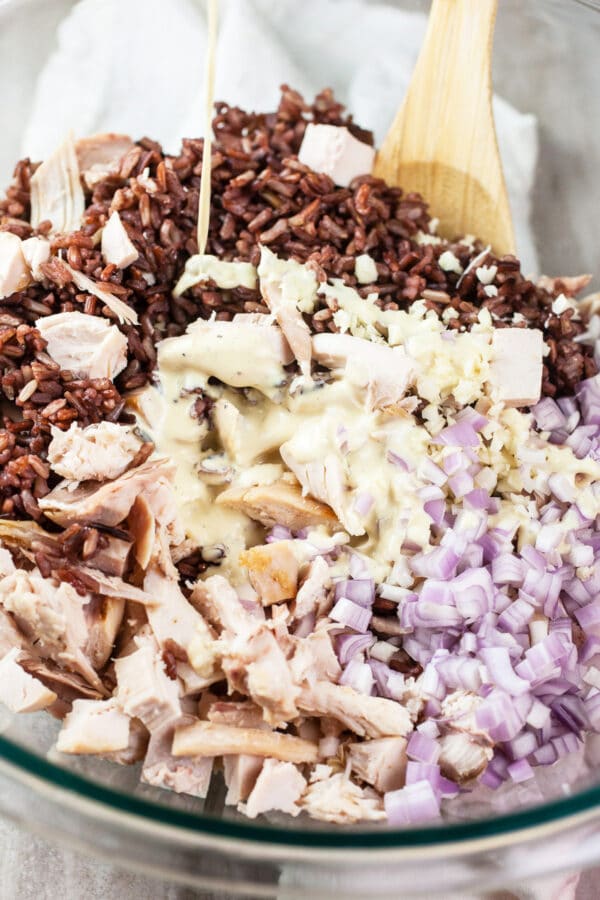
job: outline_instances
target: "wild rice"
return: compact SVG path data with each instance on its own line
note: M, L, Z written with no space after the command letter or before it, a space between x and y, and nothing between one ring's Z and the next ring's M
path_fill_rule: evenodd
M337 276L364 296L375 291L384 309L404 309L420 296L438 315L451 308L458 314L447 322L451 329L471 328L482 308L488 308L497 327L512 325L517 312L528 326L542 329L551 350L544 367L543 392L551 397L572 393L576 382L596 372L590 348L573 341L586 327L569 309L557 316L550 307L561 286L547 290L524 278L516 258L487 256L478 264L497 265L497 296L489 298L473 270L461 279L439 266L441 252L451 249L465 270L482 248L453 242L423 243L431 222L426 202L418 194L406 194L371 176L358 177L347 189L336 186L326 175L313 172L298 162L297 153L308 121L345 125L360 139L372 143L372 136L355 125L327 89L310 105L286 85L276 113L253 114L220 102L215 108L212 177L212 210L207 251L226 259L259 260L259 243L267 243L276 254L310 263L320 281ZM157 341L180 333L198 316L230 320L236 312L266 312L259 293L242 287L223 294L210 281L175 299L171 291L189 255L195 253L198 198L203 140L185 139L179 156L165 156L159 143L143 137L124 156L119 173L99 181L87 195L88 204L80 231L54 238L52 245L73 269L104 283L110 291L137 310L139 326L120 326L128 339L128 364L114 384L105 380L82 380L58 368L45 352L45 343L32 324L37 318L61 311L79 310L115 319L99 299L78 290L65 266L55 257L44 266L45 281L4 299L0 305L0 388L13 407L3 413L0 440L0 515L40 518L37 501L48 489L45 461L52 425L65 429L73 422L123 421L124 393L145 385L155 364ZM18 162L5 200L0 201L0 227L24 238L34 233L29 222L30 177L37 166L27 159ZM104 263L95 236L115 208L140 256L125 272ZM377 265L377 281L358 285L354 272L356 255L368 253ZM314 331L335 330L332 311L323 300L307 320ZM180 568L191 576L197 560L181 562ZM42 223L35 233L47 234L50 223ZM200 401L195 412L205 413Z

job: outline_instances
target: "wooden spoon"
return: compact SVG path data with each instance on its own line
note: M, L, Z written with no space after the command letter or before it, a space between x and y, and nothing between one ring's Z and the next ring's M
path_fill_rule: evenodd
M418 191L427 200L434 215L440 218L439 233L450 239L467 234L475 235L500 255L515 252L514 233L492 112L491 58L497 0L433 0L426 35L406 97L376 158L374 174L408 191Z

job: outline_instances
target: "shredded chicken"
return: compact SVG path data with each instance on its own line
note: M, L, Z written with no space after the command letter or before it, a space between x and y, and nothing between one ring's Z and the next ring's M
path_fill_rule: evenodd
M36 170L31 179L31 224L36 229L43 221L51 221L53 233L68 233L76 230L80 227L85 207L85 198L80 182L80 172L72 136L69 136Z
M129 136L112 133L103 133L80 139L75 142L75 151L82 176L88 188L93 188L95 184L110 175L115 175L119 173L121 162L126 153L135 146Z
M21 251L34 280L39 281L43 280L44 274L41 266L49 260L51 253L51 245L50 241L42 237L34 236L22 241L21 246Z
M366 390L367 403L370 409L390 407L401 401L414 378L414 363L399 346L393 348L347 334L331 333L324 332L313 336L312 341L313 354L318 361L329 368L344 370L351 383Z
M300 619L311 613L321 614L325 611L327 592L331 584L330 569L325 560L319 556L314 559L310 564L305 578L297 592L294 614L296 619Z
M21 651L18 647L14 647L0 659L0 701L6 705L12 712L17 713L35 712L51 706L57 699L57 695L49 689L39 680L25 671L20 664Z
M307 784L306 780L295 765L290 762L283 762L273 759L266 759L250 794L244 811L249 818L254 818L262 813L272 810L279 810L295 816L302 812L298 803L306 788Z
M235 805L247 799L253 789L264 762L263 757L242 753L238 755L224 755L223 760L223 769L225 781L228 790L225 800L226 805Z
M321 681L337 682L341 674L342 670L334 650L330 636L327 630L321 627L302 639L294 639L295 649L294 654L289 664L296 683L301 684L305 682L312 684Z
M127 521L128 529L134 540L136 561L142 570L146 570L151 560L155 542L156 522L149 500L142 494L138 494L129 512Z
M123 269L130 265L138 258L139 254L128 234L118 212L114 210L102 231L101 250L104 259L107 264L112 264L119 268Z
M104 666L111 654L123 617L125 601L122 597L108 597L94 596L86 606L84 610L88 626L88 637L86 647L86 652L94 669L99 670Z
M60 559L63 554L63 549L56 535L49 533L34 522L13 520L0 520L0 539L9 547L16 549L32 562L35 562L35 553L42 549L50 555ZM87 568L97 570L109 576L123 576L132 542L112 535L104 535L94 551L87 558ZM119 585L128 593L132 586L121 581ZM0 553L8 551L0 549ZM4 571L0 574L9 574ZM96 571L94 577L98 576ZM120 589L118 595L122 594Z
M16 292L24 289L30 281L30 270L23 252L23 243L19 237L7 231L0 231L0 298L6 298Z
M120 710L113 698L105 701L83 700L76 700L73 704L72 710L65 718L55 746L59 752L70 754L102 754L125 750L129 744L130 718Z
M364 525L351 506L352 497L346 475L340 461L335 454L331 453L321 460L303 462L303 453L298 451L297 444L303 440L297 433L292 439L281 446L280 453L285 463L298 479L304 491L331 508L347 532L352 535L361 535L365 533Z
M297 559L289 545L285 542L276 542L266 545L253 547L240 555L240 563L247 568L250 581L257 593L264 607L269 605L294 598L297 590L299 566Z
M141 778L147 784L176 792L189 794L195 797L206 798L213 769L213 759L209 757L176 757L172 755L171 750L173 735L173 728L169 726L155 732L151 736L143 766Z
M383 793L404 787L407 757L406 753L407 740L401 737L390 737L350 744L346 749L352 771L358 775L361 779Z
M570 296L575 296L587 287L594 277L590 274L582 274L575 276L561 276L552 278L545 275L541 276L537 281L537 285L552 294L558 289L563 291Z
M99 486L95 483L82 485L73 490L71 485L59 485L39 501L40 507L49 518L65 527L75 523L92 523L108 526L117 526L128 516L138 494L154 491L158 484L168 485L173 474L173 465L165 459L148 461L141 466L129 470L115 480Z
M128 747L102 754L102 758L121 765L132 765L144 759L149 743L150 736L148 731L141 721L135 718L130 720L129 737Z
M103 480L112 480L121 475L133 460L140 448L140 440L126 427L109 422L103 422L82 428L76 423L72 423L68 431L63 431L52 425L52 438L48 450L48 460L53 470L64 478L72 481Z
M468 782L476 778L484 771L493 755L493 750L490 746L484 745L467 733L458 732L445 734L439 741L441 748L439 762L442 772L445 776L454 780L460 784Z
M363 789L353 782L343 773L334 774L326 765L323 779L313 781L308 787L300 802L301 807L314 817L325 821L342 824L350 824L362 821L380 821L385 819L382 800L375 792L369 789Z
M203 689L222 677L216 653L211 652L209 656L203 656L201 666L196 655L198 647L196 642L193 653L191 644L201 634L211 646L212 637L202 616L186 599L180 589L176 572L163 536L158 542L159 549L158 554L148 569L144 581L144 590L153 598L154 604L147 609L148 620L159 646L164 650L170 647L177 651L177 671L184 684L185 693L192 693Z
M231 488L220 493L216 499L217 503L242 511L251 518L256 520L267 526L281 524L295 531L307 527L321 525L337 526L337 520L333 511L327 506L310 497L303 496L301 488L296 484L281 480L268 485L259 485L247 488Z
M24 670L44 684L48 688L55 693L63 705L60 710L59 717L64 716L73 701L78 699L101 700L107 695L104 689L94 688L80 675L65 669L48 659L41 659L28 649L19 657L19 664Z
M389 736L405 736L412 730L413 724L407 710L397 702L382 698L368 696L360 693L349 686L333 684L324 680L303 688L297 701L298 706L303 712L319 716L332 716L357 735L377 738Z
M273 274L273 261L277 262L277 257L264 245L261 250L261 264L258 269L261 293L271 311L275 317L293 353L299 364L302 375L308 379L311 374L311 333L297 305L300 296L294 290L293 276L298 266L294 261L282 263L278 268L277 274ZM264 265L267 261L271 265Z
M115 669L117 680L117 689L116 696L124 711L130 716L140 719L150 732L159 731L181 718L182 714L178 683L167 675L164 662L157 648L145 642L138 650L115 661Z
M48 342L48 354L64 369L80 373L90 378L107 378L112 379L124 369L127 363L127 340L117 327L101 317L75 311L54 314L37 320L36 325L42 336Z
M252 702L246 701L220 701L216 700L209 707L206 714L208 720L217 724L224 724L236 727L269 730L268 724L264 722L261 708Z
M297 710L294 702L299 690L294 684L286 658L278 642L263 620L254 617L244 609L231 585L221 576L212 576L204 582L199 583L193 596L195 600L208 615L209 619L223 628L217 645L222 669L232 690L244 690L263 710L266 721L276 725L295 717ZM196 668L197 660L195 649L190 652Z
M317 745L292 735L257 729L242 728L199 721L193 724L176 728L172 751L175 756L209 756L235 754L248 754L299 763L317 762L318 750Z
M72 268L64 262L62 264L69 273L73 281L80 290L86 292L95 296L105 304L111 312L115 314L119 322L127 324L138 324L138 316L134 309L127 304L110 291L106 285L104 287L102 282L98 283L93 280L80 271Z
M45 579L35 570L28 572L18 570L0 580L0 603L5 610L13 614L17 623L27 637L34 641L40 654L54 660L72 671L79 673L95 688L102 690L102 685L91 663L90 654L90 621L85 609L92 600L91 595L82 596L67 582L59 583L52 579Z

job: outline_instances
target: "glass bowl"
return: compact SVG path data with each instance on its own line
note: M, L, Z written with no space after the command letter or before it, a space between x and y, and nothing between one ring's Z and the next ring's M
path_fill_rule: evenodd
M600 862L600 781L573 763L534 801L526 789L516 786L505 794L500 812L466 797L457 817L432 827L406 830L329 826L309 820L274 816L251 822L224 806L224 787L217 779L205 801L161 791L139 783L137 770L92 759L59 757L52 749L59 723L41 714L16 718L0 711L0 812L49 838L172 881L217 890L232 889L243 895L301 897L430 895L505 888L535 876ZM600 32L600 4L594 0L502 0L496 31L495 90L519 110L537 116L539 152L532 202L532 228L541 270L550 274L600 273L597 237L597 174L600 169L600 144L593 139L600 123L600 68L595 63ZM22 133L32 104L37 75L55 44L55 28L72 4L66 0L0 0L0 55L2 138L0 145L0 173L5 184L20 153ZM272 7L274 28L296 7L287 0ZM413 11L426 11L428 2L405 2L393 4ZM376 52L368 40L369 14L352 8L364 18L365 46ZM254 0L258 8L269 15L268 0ZM331 84L345 100L346 83ZM598 749L592 741L587 752L592 763ZM124 88L123 105L135 102ZM306 7L317 16L315 0Z

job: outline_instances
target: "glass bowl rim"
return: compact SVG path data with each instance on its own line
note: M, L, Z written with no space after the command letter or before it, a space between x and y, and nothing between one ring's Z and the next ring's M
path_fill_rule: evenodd
M490 839L532 831L543 826L551 827L600 809L600 784L557 799L521 810L494 816L406 829L366 829L358 827L351 830L291 828L253 822L238 821L175 808L110 787L62 767L0 735L0 763L7 763L11 773L21 779L42 782L64 796L71 795L131 821L140 820L146 830L152 823L194 838L236 840L248 845L252 844L315 850L405 850L485 841Z
M523 834L544 826L556 826L600 809L600 784L522 810L489 817L416 828L379 830L355 828L351 830L290 828L253 822L238 821L174 808L105 785L80 774L56 765L46 758L0 735L0 765L7 762L9 771L20 780L32 780L49 786L64 796L77 797L131 821L143 821L146 828L153 823L191 836L240 841L247 845L256 844L312 850L402 850L478 842L508 835ZM0 17L14 11L19 5L16 0L0 0ZM600 0L570 0L595 12L600 12Z

